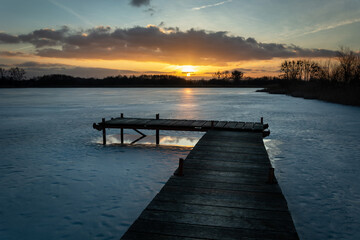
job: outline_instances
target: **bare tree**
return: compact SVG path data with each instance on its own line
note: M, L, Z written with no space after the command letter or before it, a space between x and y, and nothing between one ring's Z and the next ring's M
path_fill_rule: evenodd
M357 67L358 57L353 51L346 47L340 47L340 52L339 50L337 58L338 60L340 65L339 66L340 75L342 79L341 80L346 83L349 83L354 80L358 66Z
M20 81L24 79L25 77L25 70L17 67L13 68L10 68L8 71L11 79L16 81Z
M244 73L240 71L236 70L235 70L231 72L231 78L232 78L234 82L239 82L243 77Z
M302 72L303 62L298 60L298 61L293 60L291 61L285 60L281 65L281 72L285 73L282 76L284 79L291 80L301 79Z
M7 72L7 70L3 68L0 68L0 79L2 79L6 78Z
M218 71L213 74L213 78L221 79L222 73L219 71Z

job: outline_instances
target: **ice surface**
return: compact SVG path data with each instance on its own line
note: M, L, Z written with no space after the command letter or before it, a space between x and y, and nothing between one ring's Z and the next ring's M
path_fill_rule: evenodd
M265 141L266 146L301 239L360 239L360 199L360 142L359 138L360 108L265 93L256 93L254 89L102 89L0 89L0 239L60 239L118 239L160 189L176 168L179 157L184 157L189 153L190 147L170 146L158 147L147 144L121 147L117 144L101 145L101 132L92 129L92 122L100 122L102 117L118 117L122 111L127 117L155 117L155 113L160 113L160 118L209 119L232 121L259 121L262 115L270 126L271 134ZM174 143L184 137L194 142L203 134L199 133L161 131L160 133ZM109 130L109 144L118 142L118 130ZM126 130L127 137L135 133L131 130Z

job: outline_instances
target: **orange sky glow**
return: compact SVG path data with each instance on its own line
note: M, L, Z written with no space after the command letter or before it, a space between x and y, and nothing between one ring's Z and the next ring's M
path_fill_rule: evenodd
M0 11L0 50L0 68L22 67L30 77L51 74L64 74L82 77L101 77L121 75L162 74L181 76L187 79L210 79L216 71L232 71L237 70L243 72L245 77L278 76L281 62L290 59L318 59L325 60L335 57L340 45L351 47L354 51L358 51L360 32L355 30L359 28L358 8L354 7L350 11L314 16L314 19L304 19L300 22L282 21L303 17L298 11L283 11L280 19L272 18L284 4L257 5L251 2L235 1L227 1L220 4L198 6L194 1L179 1L149 0L133 5L126 1L119 1L108 5L94 0L85 5L75 1L66 0L62 1L54 0L50 1L40 0L45 2L41 5L29 5L28 9L20 10L16 13L10 10L17 7L15 1L8 1ZM330 0L333 4L321 5L321 11L334 13L334 3L340 9L343 3L334 0ZM215 13L223 17L212 22ZM238 14L245 7L253 10ZM107 8L105 15L98 9ZM31 21L25 16L31 14ZM320 7L315 4L312 8Z

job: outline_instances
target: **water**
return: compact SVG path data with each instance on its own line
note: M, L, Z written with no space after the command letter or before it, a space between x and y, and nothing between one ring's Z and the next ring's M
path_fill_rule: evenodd
M360 211L360 166L359 141L360 108L257 92L253 89L102 89L0 89L0 239L10 240L23 238L32 239L118 239L161 188L176 168L179 157L185 157L191 149L187 146L201 137L201 133L177 132L161 132L165 139L170 139L170 144L185 136L187 147L171 146L138 145L123 147L116 144L101 146L101 132L92 129L92 123L101 121L101 117L117 117L122 112L129 117L154 117L157 112L163 118L208 119L243 121L259 121L261 115L270 126L271 134L265 141L272 163L276 169L276 175L287 201L301 239L359 239ZM108 131L113 143L117 142L118 130ZM136 134L129 129L127 137Z

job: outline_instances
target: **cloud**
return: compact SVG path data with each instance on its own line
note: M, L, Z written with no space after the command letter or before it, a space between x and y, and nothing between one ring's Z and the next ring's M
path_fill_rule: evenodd
M225 32L213 32L202 30L191 29L187 31L181 31L177 28L168 28L151 25L145 27L121 28L113 29L107 26L103 26L81 31L71 31L67 26L57 30L49 29L44 29L36 30L28 34L15 36L4 33L0 36L0 42L5 43L30 43L34 45L36 49L36 55L46 57L84 59L127 60L161 62L179 65L225 65L229 62L234 62L252 60L267 60L275 58L316 57L330 57L336 55L335 51L323 49L312 49L302 48L298 46L275 43L264 43L258 42L253 38L246 38L238 36L232 36Z
M4 33L0 32L0 43L19 43L20 41L20 39L18 37Z
M318 26L310 31L303 33L303 35L315 33L326 30L330 30L335 28L347 25L360 22L360 18L354 18L356 19L351 19L335 23L327 25L319 26Z
M72 9L54 0L48 0L56 6L62 9L72 15L76 17L80 20L86 24L90 25L91 26L96 26L93 23L83 16L79 14Z
M195 7L190 10L193 10L195 11L200 10L206 8L219 6L224 4L227 3L232 2L232 0L226 0L228 1L224 1L217 3L208 5L204 5L199 7Z
M320 25L314 25L304 30L305 29L300 29L285 33L286 34L281 34L284 40L285 39L291 39L307 35L329 30L348 25L360 22L360 18L355 18L353 19L349 19L342 21L331 23L324 24Z
M70 75L76 77L90 77L101 78L109 76L126 75L139 75L140 73L136 71L128 70L124 70L105 68L100 68L84 67L53 63L43 63L30 61L14 65L14 66L22 68L26 71L26 75L29 77L41 76L43 75L58 74Z
M24 56L25 54L21 52L7 51L0 51L0 56L9 57L20 56Z
M130 3L130 5L137 7L139 7L143 5L148 5L150 4L150 0L131 0Z

